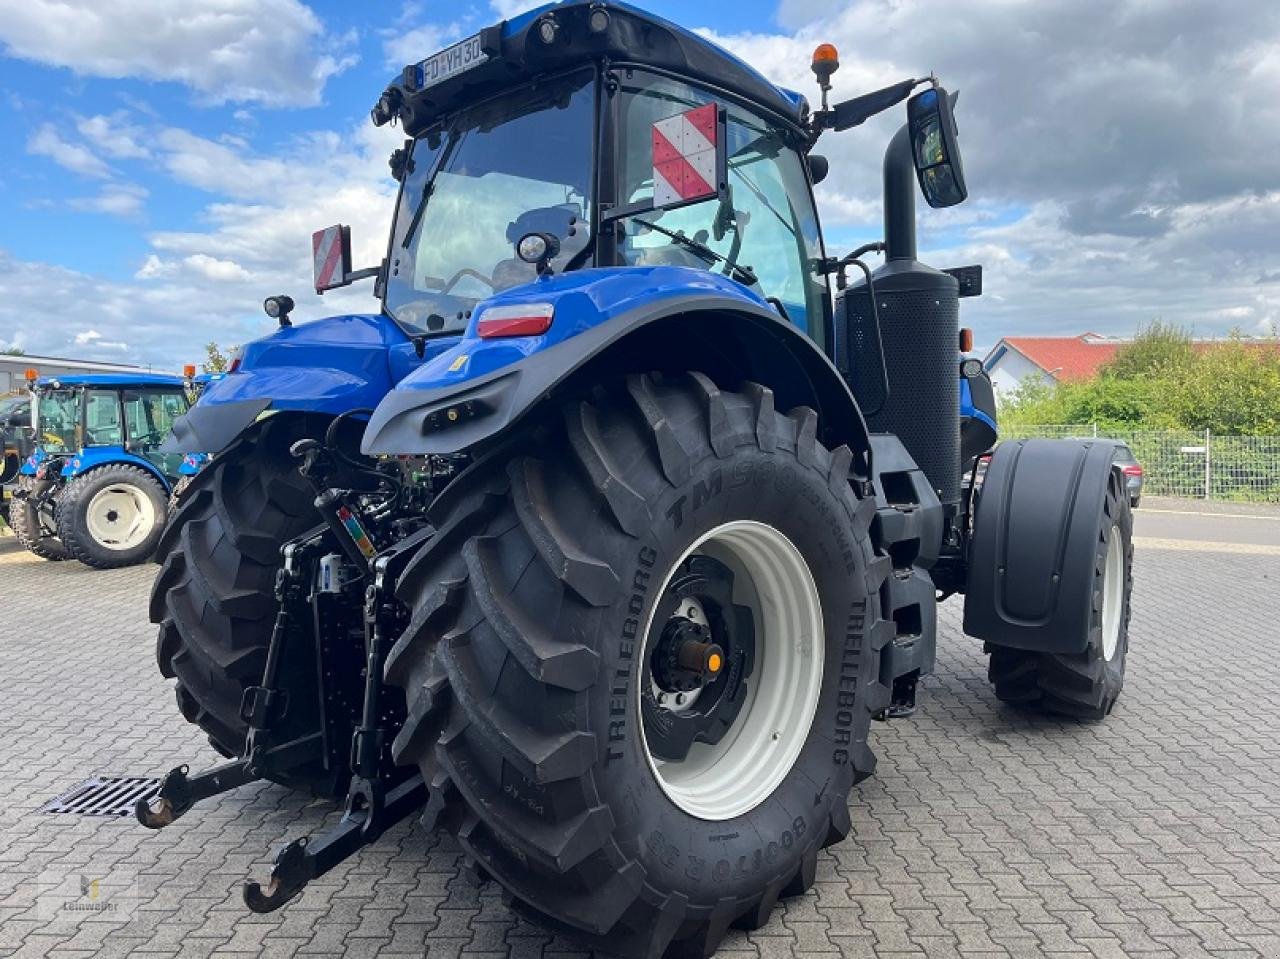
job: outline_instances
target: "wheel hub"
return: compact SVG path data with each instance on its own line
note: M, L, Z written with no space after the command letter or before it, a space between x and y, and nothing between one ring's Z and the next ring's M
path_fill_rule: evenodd
M682 616L669 619L655 650L652 661L655 683L663 693L689 693L703 688L719 676L725 664L724 648L712 640L710 626Z
M157 517L150 499L144 491L127 482L105 487L94 495L86 507L85 520L89 534L103 548L114 551L131 549L144 541L151 532Z

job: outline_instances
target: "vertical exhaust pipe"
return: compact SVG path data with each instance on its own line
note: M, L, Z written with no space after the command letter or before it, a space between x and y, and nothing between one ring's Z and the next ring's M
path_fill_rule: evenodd
M884 231L887 261L902 260L914 261L917 255L915 205L916 178L908 126L904 124L891 139L884 156L883 165L883 202Z

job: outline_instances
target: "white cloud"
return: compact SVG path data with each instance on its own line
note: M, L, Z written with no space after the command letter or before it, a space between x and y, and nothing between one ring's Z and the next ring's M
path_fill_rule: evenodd
M84 212L100 213L122 217L136 217L142 212L144 203L149 194L145 188L135 184L106 184L97 196L68 199L67 204L70 208Z
M501 19L509 19L523 12L545 5L546 0L490 0L489 6L496 16Z
M397 70L408 64L418 62L439 51L462 37L463 25L455 22L447 24L429 24L406 30L392 28L384 32L383 48L386 61L392 69Z
M216 281L235 281L246 280L250 278L250 273L243 267L231 260L220 259L204 254L193 254L184 258L183 263L188 267L205 278Z
M90 143L91 147L118 159L141 159L150 156L150 151L139 142L143 135L141 129L127 122L125 111L120 111L109 116L101 115L80 118L77 122L77 130Z
M161 154L161 162L174 179L209 192L238 198L267 197L276 195L298 176L300 167L296 160L290 162L274 157L256 157L248 155L231 143L219 143L178 128L166 128L157 135L156 145Z
M86 330L75 335L74 342L77 345L86 345L90 344L94 341L102 338L101 334L95 330Z
M10 55L50 65L70 68L79 75L115 78L129 77L180 82L209 102L255 102L271 106L318 104L326 81L356 62L349 52L352 38L332 38L310 8L297 0L120 0L107 4L91 0L0 0L0 39Z
M147 255L142 265L134 275L136 279L151 280L173 274L179 266L172 262L163 260L154 253Z
M27 142L27 153L39 156L46 156L62 167L85 176L97 178L106 178L111 176L111 169L104 161L87 147L81 144L73 143L63 138L52 123L45 123L40 126Z

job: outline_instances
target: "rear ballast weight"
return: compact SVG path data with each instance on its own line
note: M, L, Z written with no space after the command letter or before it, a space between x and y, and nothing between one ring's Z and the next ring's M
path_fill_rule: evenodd
M218 454L185 493L162 544L152 610L162 673L175 679L182 714L202 727L231 764L204 776L171 773L155 816L175 818L201 796L256 776L346 799L344 821L326 836L285 846L267 887L245 887L250 908L272 910L416 807L426 828L451 830L477 876L499 882L518 909L608 955L709 957L729 928L766 925L778 901L813 885L821 850L849 834L851 787L873 771L872 721L909 717L935 661L939 600L964 594L966 631L985 640L996 697L1015 706L1098 720L1114 707L1124 676L1131 577L1131 519L1104 442L997 445L994 392L960 322L960 297L981 294L980 267L936 270L916 259L915 191L940 208L966 199L953 96L928 76L829 105L838 53L825 44L814 55L823 100L817 111L693 33L624 4L572 0L519 15L407 68L377 102L374 123L398 122L409 138L390 160L401 190L383 264L353 271L348 229L337 225L315 236L318 292L373 274L379 312L292 324L283 294L266 301L276 332L248 345L175 430L180 443ZM885 237L841 257L823 250L812 188L829 170L817 144L906 99L906 121L884 152Z

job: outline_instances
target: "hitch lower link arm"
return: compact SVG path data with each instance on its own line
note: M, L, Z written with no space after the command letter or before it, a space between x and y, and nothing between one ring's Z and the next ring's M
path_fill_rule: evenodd
M425 531L380 554L371 564L372 580L366 591L365 618L366 668L361 720L352 737L351 764L353 772L341 821L331 830L314 841L305 836L287 844L277 855L266 891L258 882L248 881L243 888L244 901L251 910L260 913L274 911L298 895L309 882L336 866L422 806L426 798L426 785L416 774L387 791L381 771L386 731L379 723L383 702L383 669L389 646L387 624L395 619L396 609L390 595L395 578L430 532Z
M154 797L138 799L134 809L135 816L143 826L157 830L171 824L187 812L196 802L258 780L273 771L280 771L320 759L323 753L323 735L319 732L280 744L270 744L270 731L287 709L287 696L277 688L276 680L295 609L302 603L303 561L321 549L326 530L314 531L288 543L281 549L285 561L277 574L275 593L279 608L270 638L261 685L245 688L240 710L241 716L248 727L241 757L192 776L186 764L174 768L162 779L158 793Z

